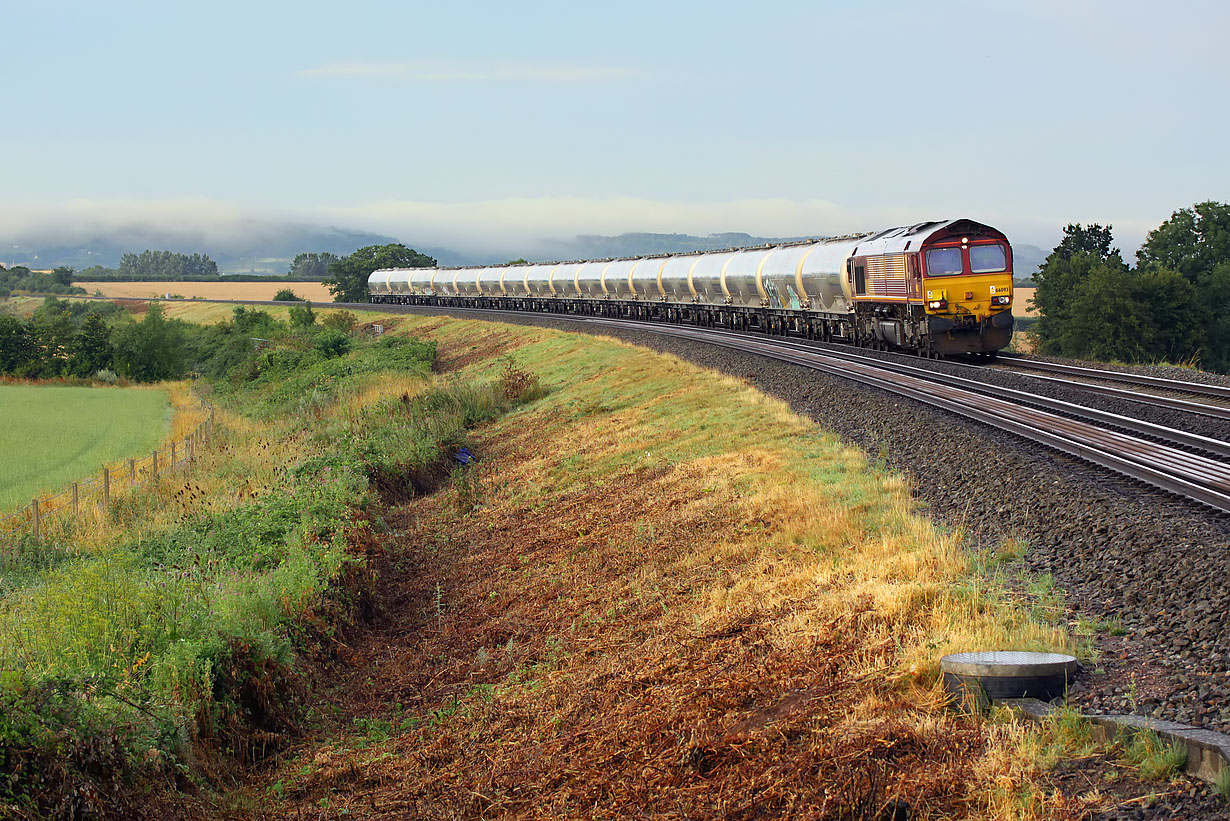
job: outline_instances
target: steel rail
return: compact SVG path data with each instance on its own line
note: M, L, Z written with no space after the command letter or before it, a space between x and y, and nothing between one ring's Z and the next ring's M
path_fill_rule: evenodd
M1137 391L1085 382L1027 373L1019 373L1029 378L1061 385L1088 392L1136 402L1174 409L1215 418L1230 419L1230 406L1213 405L1162 395L1141 393Z
M1016 368L1066 374L1146 386L1186 393L1216 397L1230 400L1230 387L1224 386L1190 382L1183 380L1129 373L1040 361L1013 355L1000 354L997 361L1000 365L1007 365Z

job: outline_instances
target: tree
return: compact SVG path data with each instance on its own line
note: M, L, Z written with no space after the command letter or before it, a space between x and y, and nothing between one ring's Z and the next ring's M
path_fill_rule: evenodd
M1034 276L1037 285L1033 302L1041 315L1037 327L1037 332L1044 346L1057 351L1060 345L1055 341L1065 334L1065 326L1073 316L1078 293L1097 267L1110 266L1122 271L1128 271L1118 249L1112 247L1111 226L1070 224L1064 228L1064 236Z
M278 290L274 297L274 301L302 301L302 299L289 288L285 288Z
M1172 270L1160 267L1143 271L1137 269L1134 292L1135 300L1147 310L1153 327L1148 342L1148 359L1177 363L1198 361L1207 343L1207 326L1210 316L1208 305L1201 300L1198 289L1182 275Z
M329 274L329 266L340 258L328 252L318 253L300 253L294 259L287 275L290 280L324 280Z
M122 279L154 281L159 280L185 280L209 278L215 278L219 275L216 263L206 255L195 253L188 255L167 251L158 251L146 250L139 254L126 253L122 256L118 272Z
M34 343L27 325L19 318L9 315L0 315L0 373L13 374L26 365L35 355Z
M1137 256L1138 268L1164 267L1176 271L1197 284L1223 262L1230 261L1230 205L1208 201L1174 212L1170 219L1149 233Z
M409 268L432 267L438 265L434 258L417 252L401 244L389 244L381 246L369 246L359 249L349 256L334 261L329 267L330 277L323 281L334 296L335 302L364 302L368 300L367 279L374 271L386 268Z
M1192 311L1176 319L1199 329L1202 366L1219 371L1230 370L1230 205L1208 201L1174 212L1171 218L1149 233L1137 255L1138 267L1145 271L1172 271L1181 275L1195 288Z
M357 325L359 320L357 315L347 310L333 310L321 321L322 327L340 330L349 333Z
M138 381L156 381L181 377L185 371L186 349L182 323L167 320L159 303L153 302L142 321L120 328L115 335L114 346L114 361L120 374Z
M112 367L113 349L110 339L112 333L98 313L90 313L86 318L74 341L71 370L74 375L84 377L90 376L103 369L108 369Z
M53 270L52 275L59 284L65 286L71 286L75 276L75 269L69 266L60 266Z
M76 335L76 330L69 312L55 309L45 312L36 312L31 318L29 325L34 344L35 355L22 371L21 375L37 378L53 378L63 376L69 372L72 352Z
M1155 326L1148 308L1138 298L1135 274L1126 267L1109 262L1093 262L1069 297L1069 310L1048 341L1051 349L1063 355L1104 360L1137 361L1147 358L1155 335ZM1076 258L1082 260L1090 260L1091 254L1082 251Z

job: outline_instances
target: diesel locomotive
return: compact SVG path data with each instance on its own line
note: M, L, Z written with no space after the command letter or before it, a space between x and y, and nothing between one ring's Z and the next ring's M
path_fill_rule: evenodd
M513 310L665 321L851 343L858 346L908 350L929 358L960 354L992 356L1010 342L1013 331L1012 248L1002 232L969 219L919 223L872 233L720 251L539 264L510 264L484 267L384 269L373 272L367 281L372 302Z

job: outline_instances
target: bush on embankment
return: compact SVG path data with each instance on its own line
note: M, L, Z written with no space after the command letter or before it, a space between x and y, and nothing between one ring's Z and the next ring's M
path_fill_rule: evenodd
M106 513L53 527L43 544L24 544L6 554L0 613L0 815L128 815L139 791L220 773L233 761L251 762L276 748L302 710L299 658L311 647L326 647L329 634L364 605L366 510L377 492L412 494L427 476L444 477L451 452L466 442L466 428L495 416L529 393L509 393L506 379L484 384L432 381L435 344L392 336L375 341L346 334L346 345L315 346L311 335L270 320L263 350L231 348L214 390L219 428L211 446L189 474L174 475L118 499Z

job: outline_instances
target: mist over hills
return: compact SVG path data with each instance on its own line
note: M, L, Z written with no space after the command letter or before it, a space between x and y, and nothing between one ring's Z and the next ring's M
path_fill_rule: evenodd
M94 266L117 267L123 254L152 250L208 254L223 273L284 275L297 253L326 251L341 257L365 246L400 242L436 258L441 266L497 264L516 258L544 261L623 257L663 253L681 253L787 242L808 237L767 237L738 232L726 232L700 236L677 233L634 232L615 235L585 235L532 242L532 248L459 251L370 232L337 227L273 221L250 220L203 228L139 224L103 229L48 229L22 236L0 237L0 264L45 269L66 265L81 270ZM1048 252L1033 245L1015 244L1016 274L1022 277L1031 276Z
M151 225L139 225L89 232L45 230L41 235L0 238L0 265L20 264L39 269L68 265L80 270L97 265L115 269L124 253L139 253L145 250L165 250L188 254L203 253L211 257L225 273L285 274L297 253L326 251L342 256L366 245L391 243L399 240L384 235L329 226L324 227L301 224L245 221L217 230L178 229Z

